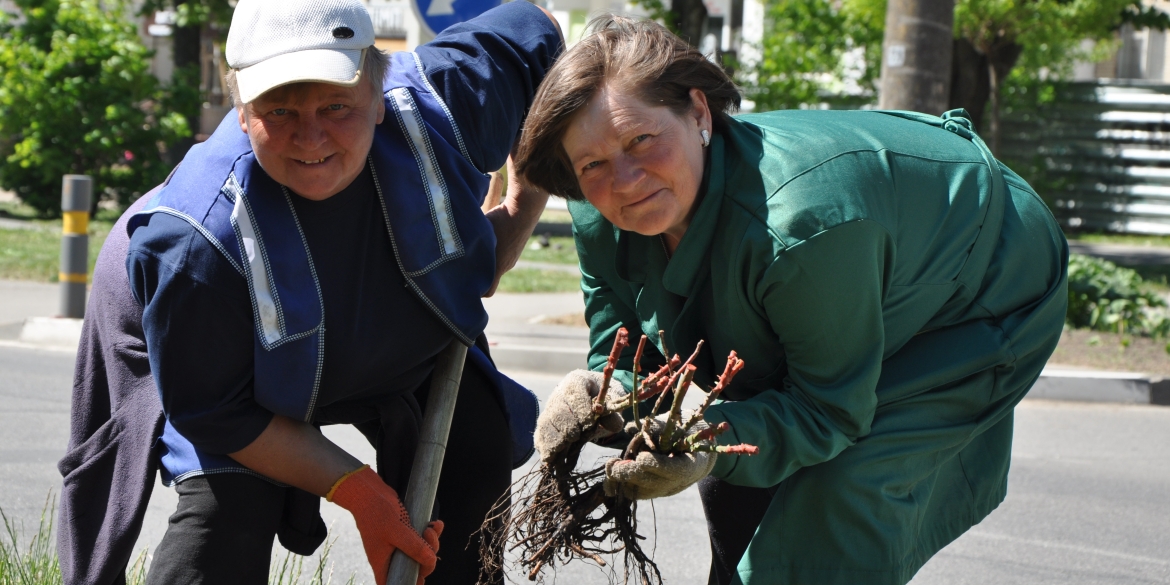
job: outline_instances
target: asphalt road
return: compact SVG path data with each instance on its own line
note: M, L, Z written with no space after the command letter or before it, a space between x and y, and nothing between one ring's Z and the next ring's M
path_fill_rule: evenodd
M1047 402L1028 399L1017 410L1017 428L1008 498L990 517L933 558L912 582L916 585L1013 584L1125 584L1170 583L1170 407ZM7 517L24 523L26 535L34 526L50 492L56 493L61 482L54 466L66 444L73 357L69 354L0 344L0 505ZM650 528L651 511L656 519L657 543L650 542L668 585L705 584L709 555L698 497L693 489L643 508L642 523ZM372 582L351 518L336 506L325 504L322 510L336 540L331 557L333 577L342 583L355 572L359 581ZM146 550L159 540L174 504L173 490L158 487L138 547ZM562 568L548 581L568 585L605 582L606 578L588 563L580 562ZM336 427L326 432L365 461L373 454L357 433ZM518 373L514 376L544 397L556 382L555 377ZM315 566L315 560L306 561L306 570ZM602 456L601 449L585 456Z

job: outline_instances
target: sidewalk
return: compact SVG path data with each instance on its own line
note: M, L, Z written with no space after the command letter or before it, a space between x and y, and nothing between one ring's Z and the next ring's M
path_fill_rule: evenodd
M540 322L549 318L583 313L584 305L580 293L550 293L518 294L500 293L483 301L491 319L486 329L493 358L501 369L557 376L576 368L585 368L588 349L588 332L586 328L547 324ZM1050 363L1029 394L1029 398L1117 403L1170 405L1170 380L1138 373L1083 370ZM58 320L40 319L27 326L29 318L51 316L57 312L58 290L57 285L0 280L0 345L38 346L72 352L76 346L61 342L61 335L44 340L46 327L59 325Z

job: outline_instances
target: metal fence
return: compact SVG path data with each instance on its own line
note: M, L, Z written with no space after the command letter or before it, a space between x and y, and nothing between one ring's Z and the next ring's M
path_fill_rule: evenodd
M1170 85L1125 81L1107 83L1077 82L1059 85L1052 104L1029 111L1013 111L1003 118L1000 158L1029 179L1040 194L1048 201L1059 221L1072 230L1092 230L1144 234L1170 234Z

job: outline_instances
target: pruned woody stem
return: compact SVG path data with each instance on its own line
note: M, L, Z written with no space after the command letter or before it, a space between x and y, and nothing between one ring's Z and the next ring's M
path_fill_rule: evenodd
M641 585L661 584L661 576L654 562L643 551L639 542L645 539L637 531L636 501L619 496L604 495L605 466L585 471L575 470L586 437L593 436L600 417L632 408L633 420L640 422L621 455L630 461L646 450L673 457L680 453L710 452L731 455L757 455L756 445L715 445L715 438L732 428L725 422L690 433L703 418L709 406L724 391L745 365L732 350L725 367L699 409L683 421L681 405L697 370L694 364L704 344L701 340L685 363L667 351L664 332L659 331L659 350L667 362L643 379L639 379L648 337L642 334L632 360L633 390L617 400L607 394L621 355L630 345L627 329L620 327L603 371L603 382L592 403L592 418L581 428L580 439L513 485L510 493L517 497L511 504L506 493L480 528L481 556L484 562L481 584L491 582L502 567L498 563L505 551L520 551L515 562L525 569L529 580L538 580L544 568L584 557L604 567L606 563L598 554L625 554L625 583L634 575ZM669 414L658 435L654 436L652 424L668 393L672 395ZM639 417L640 403L658 396L648 414Z

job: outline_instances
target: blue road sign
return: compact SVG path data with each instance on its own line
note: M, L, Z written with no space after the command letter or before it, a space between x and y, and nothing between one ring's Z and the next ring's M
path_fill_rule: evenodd
M488 10L501 4L501 0L414 0L418 9L418 14L423 18L423 23L433 34L437 33L450 26L470 19Z

